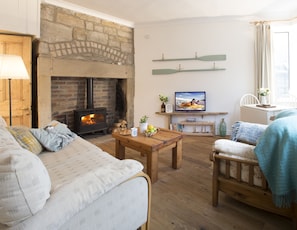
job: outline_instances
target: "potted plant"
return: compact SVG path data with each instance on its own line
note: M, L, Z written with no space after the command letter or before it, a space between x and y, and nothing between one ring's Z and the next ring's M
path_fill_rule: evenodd
M139 123L139 129L140 133L144 133L147 128L148 124L148 116L145 115L141 117Z
M159 98L162 103L161 106L161 112L165 112L166 104L168 101L168 97L167 96L159 95Z

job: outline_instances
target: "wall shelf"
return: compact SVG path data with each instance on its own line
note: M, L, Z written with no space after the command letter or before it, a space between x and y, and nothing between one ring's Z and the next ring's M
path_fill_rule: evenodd
M182 121L177 124L184 126L193 126L195 127L195 131L191 132L187 132L184 134L191 135L208 136L215 136L215 122L209 121L198 121L194 122ZM208 131L207 132L206 127L209 127L210 129L210 131Z
M214 62L212 68L194 69L182 69L180 63L179 66L177 69L164 68L165 69L152 69L152 75L162 75L173 74L183 72L192 72L211 71L216 71L225 70L225 68L217 68L215 64L216 61L225 61L226 59L226 55L224 54L214 55L210 55L202 56L198 57L196 52L195 57L189 58L170 58L168 59L164 58L164 54L162 54L162 58L153 60L153 62L158 62L177 61L188 61L192 60L205 61L210 61Z

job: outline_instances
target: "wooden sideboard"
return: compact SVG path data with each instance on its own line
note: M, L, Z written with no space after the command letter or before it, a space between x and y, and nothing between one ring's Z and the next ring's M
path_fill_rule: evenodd
M216 135L216 129L215 131L216 123L214 120L204 120L204 117L209 116L227 115L229 113L227 112L176 112L168 113L156 112L156 114L169 117L168 118L168 122L167 126L170 130L172 124L173 124L172 118L175 116L194 117L201 117L202 120L196 121L197 120L191 121L186 121L188 120L182 121L177 123L177 126L183 126L181 127L188 126L194 126L195 129L194 132L185 132L185 134L190 135L208 136L212 136ZM205 128L209 126L209 131Z
M267 125L271 123L273 120L274 116L275 116L280 112L287 109L289 109L292 107L274 106L270 108L259 107L255 105L245 105L240 107L240 120L243 121L247 122L263 124Z

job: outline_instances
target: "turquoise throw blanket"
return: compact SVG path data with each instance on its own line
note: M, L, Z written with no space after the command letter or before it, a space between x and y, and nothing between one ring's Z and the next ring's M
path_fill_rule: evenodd
M273 201L277 207L289 207L292 202L296 202L297 194L297 116L290 116L288 117L280 118L276 120L269 125L260 139L254 151L256 153L260 167L264 174L273 195Z

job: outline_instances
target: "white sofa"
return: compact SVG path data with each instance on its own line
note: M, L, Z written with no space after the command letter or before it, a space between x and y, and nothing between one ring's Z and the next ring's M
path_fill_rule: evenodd
M149 177L142 172L142 164L134 160L119 160L94 145L72 133L65 125L57 122L50 123L49 129L34 129L45 139L53 139L49 145L56 149L50 151L46 150L42 139L36 133L32 135L34 130L23 127L5 127L5 121L0 117L0 201L0 229L48 229L72 229L105 229L149 229L151 185Z

